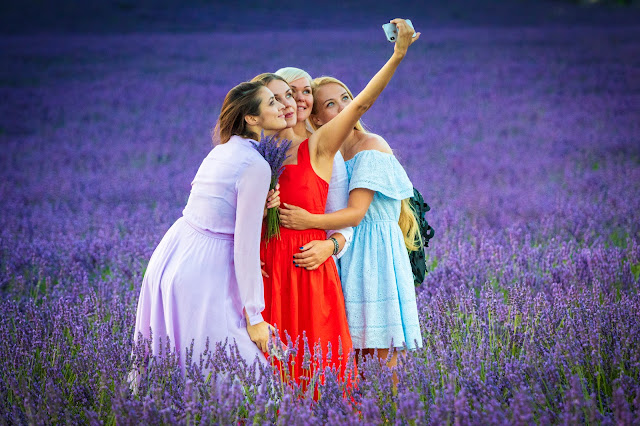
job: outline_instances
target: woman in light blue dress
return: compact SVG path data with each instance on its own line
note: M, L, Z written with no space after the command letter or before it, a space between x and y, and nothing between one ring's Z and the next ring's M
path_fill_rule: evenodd
M330 214L314 215L300 208L286 204L282 204L280 216L283 226L295 229L319 228L334 229L346 226L355 226L350 250L341 259L341 277L350 331L354 347L369 355L376 349L380 358L387 358L390 346L396 347L389 366L395 366L398 352L405 346L410 350L423 346L417 309L413 276L407 250L417 250L420 244L418 225L407 200L413 195L413 185L383 137L367 132L359 122L341 147L349 179L349 207ZM353 97L347 87L336 78L322 77L314 80L314 106L311 118L312 125L319 127L328 122L350 103Z

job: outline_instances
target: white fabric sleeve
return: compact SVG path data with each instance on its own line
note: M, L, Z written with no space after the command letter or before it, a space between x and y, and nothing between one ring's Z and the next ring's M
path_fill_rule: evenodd
M237 205L234 238L234 261L235 273L242 303L247 313L250 325L254 325L263 321L262 312L265 308L263 284L260 263L260 244L263 213L271 177L271 172L267 162L260 158L258 161L254 161L244 168L236 184L237 194Z
M325 213L331 213L346 208L348 204L349 190L348 177L344 160L339 150L334 157L332 175L330 180ZM341 233L345 239L345 244L336 257L339 259L346 251L350 245L353 235L353 227L347 227L342 229L327 231L327 238L336 233Z

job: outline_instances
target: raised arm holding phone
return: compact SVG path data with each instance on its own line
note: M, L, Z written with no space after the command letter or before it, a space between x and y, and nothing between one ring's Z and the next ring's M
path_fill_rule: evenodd
M376 349L381 358L386 359L391 345L399 351L405 346L410 349L422 346L413 276L407 251L420 248L418 223L409 206L408 200L413 194L413 185L384 138L364 130L359 122L350 129L340 148L347 168L350 195L347 208L328 214L314 214L297 205L293 205L284 200L281 209L281 224L288 228L302 230L311 228L328 229L341 226L354 226L354 234L351 247L341 260L341 277L350 332L354 348L368 355ZM318 133L332 128L332 124L353 107L362 93L354 98L345 84L333 77L322 77L314 80L314 107L310 119ZM394 54L402 58L409 44L419 37L412 38L413 30L406 23L393 21L399 29ZM393 353L390 366L396 365L397 352Z
M327 350L327 344L331 343L335 355L340 345L343 351L341 374L345 371L348 353L352 348L341 283L333 258L329 258L312 271L301 267L294 262L294 256L309 241L326 239L325 231L320 229L297 230L282 228L280 239L262 243L261 258L265 263L264 269L268 276L264 276L265 298L264 320L276 326L284 339L285 332L295 341L300 338L299 348L295 361L297 372L293 372L294 379L301 375L304 355L301 336L306 335L310 348L319 341L325 354ZM397 26L399 35L391 56L356 98L329 122L300 143L293 145L288 153L292 155L285 163L285 169L279 180L281 202L299 206L310 212L318 214L324 213L334 157L361 117L373 104L390 80L407 53L409 46L419 38L401 18L390 21Z

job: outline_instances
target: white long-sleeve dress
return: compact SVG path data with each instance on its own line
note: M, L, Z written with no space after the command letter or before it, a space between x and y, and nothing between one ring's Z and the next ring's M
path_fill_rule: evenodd
M264 356L250 339L246 329L245 309L252 325L261 322L264 305L263 283L259 261L262 215L271 174L269 165L248 140L234 135L229 142L215 147L203 161L192 183L192 189L182 217L171 226L153 253L144 276L137 308L135 339L139 333L148 338L151 328L153 337L153 352L158 353L160 337L170 339L184 366L185 352L194 340L194 360L204 350L207 337L211 348L218 342L228 339L229 343L236 343L242 356L250 363L257 359L264 361Z
M331 213L346 208L348 204L349 192L349 181L346 166L342 155L339 150L334 157L332 175L329 183L329 187L325 209L325 213ZM339 260L349 248L353 235L354 231L352 227L347 227L340 229L327 231L327 238L336 233L341 233L345 239L345 244L337 255L333 256L337 268L340 273L341 266Z

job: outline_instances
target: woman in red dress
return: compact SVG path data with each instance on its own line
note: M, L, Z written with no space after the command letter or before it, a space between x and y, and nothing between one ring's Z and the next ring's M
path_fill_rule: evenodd
M298 342L297 353L285 372L298 382L300 376L312 375L315 369L335 365L339 368L339 377L348 380L345 376L348 356L352 348L340 279L333 258L329 258L312 271L296 265L294 257L308 242L326 239L325 230L311 229L301 231L282 228L280 237L261 242L261 258L265 265L266 275L264 279L265 302L264 319L279 329L279 336L286 344L288 335L294 343ZM359 119L371 106L390 80L411 44L419 38L419 34L412 38L413 32L402 19L393 19L392 23L398 25L398 37L392 56L371 80L358 96L334 118L305 140L294 139L286 160L284 170L279 180L281 206L288 204L299 206L310 212L324 214L329 182L331 176L334 156ZM305 359L304 336L313 360ZM321 359L313 359L315 345L323 352ZM332 360L327 359L330 344ZM281 132L279 136L288 137L288 132Z

